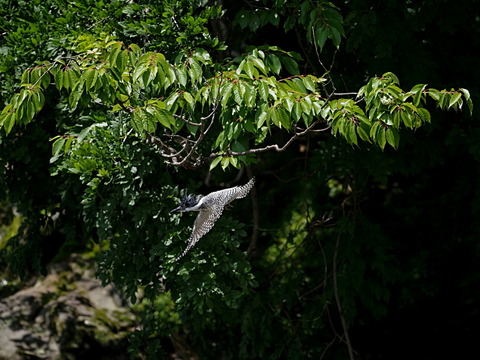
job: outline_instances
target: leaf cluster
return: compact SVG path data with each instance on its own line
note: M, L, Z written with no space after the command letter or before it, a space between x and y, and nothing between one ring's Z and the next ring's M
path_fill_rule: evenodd
M172 334L197 334L188 338L200 355L208 359L228 355L240 358L320 358L326 354L347 359L343 320L355 326L371 318L384 319L391 298L414 298L415 283L407 276L427 270L425 257L414 256L412 269L398 274L399 263L392 254L403 254L402 227L429 215L416 199L423 199L414 186L389 184L391 173L419 174L447 158L448 151L432 145L424 140L423 129L437 127L439 110L473 110L471 93L465 89L436 90L422 83L404 88L392 71L374 77L366 70L360 75L367 80L355 84L357 91L339 92L333 66L323 65L324 55L341 47L346 32L340 9L329 2L276 0L234 4L228 11L210 1L74 1L65 8L61 0L21 2L2 18L6 33L0 39L0 76L7 80L0 90L5 102L0 115L0 195L16 206L25 222L2 250L12 271L41 270L50 260L46 248L57 254L74 250L94 248L99 260L99 278L120 288L127 299L140 302L144 327L134 335L132 355L165 356L162 341ZM185 247L195 215L168 215L185 187L200 194L210 192L235 170L246 166L258 176L258 200L254 200L254 227L242 224L252 222L249 200L237 203L233 212L226 212L207 236L179 264L172 261ZM230 51L213 30L236 5L240 8L231 17L242 41L274 27L270 45L248 46ZM452 144L465 143L474 154L479 145L457 127L448 139ZM301 47L284 49L278 34L296 35ZM431 218L441 202L453 199L438 188ZM408 285L399 297L390 290L394 284ZM208 172L213 177L208 186L197 180ZM408 151L418 137L421 149ZM52 233L61 245L53 248ZM380 152L388 146L399 152ZM463 225L463 219L458 213L454 219ZM470 186L459 181L459 190ZM402 208L402 200L414 205Z

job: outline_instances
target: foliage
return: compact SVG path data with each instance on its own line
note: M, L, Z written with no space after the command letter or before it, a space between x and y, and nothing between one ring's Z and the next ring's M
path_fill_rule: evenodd
M424 176L425 168L434 170L453 153L424 135L441 126L458 131L461 125L441 122L439 111L452 110L473 112L471 92L463 87L440 91L423 83L401 87L395 68L372 72L367 63L358 75L357 64L343 67L345 41L350 52L358 48L367 30L348 38L353 30L374 20L361 12L363 1L335 5L329 2L268 0L253 4L227 4L225 9L209 1L74 1L47 0L13 3L3 0L0 48L3 109L0 114L1 196L16 207L24 220L18 232L4 247L5 262L17 275L40 270L51 260L73 251L85 250L92 241L101 245L98 270L103 283L115 283L133 303L141 290L142 330L133 335L132 356L165 357L165 337L186 334L194 350L203 357L266 358L351 357L353 349L347 331L365 319L384 320L397 284L409 284L399 300L404 307L416 293L409 276L426 276L426 254L415 254L411 269L403 268L393 254L402 251L399 226L388 216L398 218L413 230L422 207L402 205L400 193L414 202L420 194L410 192L408 175ZM208 172L216 184L228 183L233 171L256 172L258 200L239 202L179 264L172 261L184 248L194 216L169 215L184 187L205 193L213 189L198 180ZM351 74L356 91L338 90L342 71ZM300 45L291 48L277 34L295 37ZM475 154L475 141L466 134L470 154ZM235 33L229 38L223 30L230 25ZM258 218L250 228L252 208ZM400 186L391 178L400 173Z
M21 84L22 90L13 96L0 115L0 124L8 135L15 124L27 125L44 106L44 94L53 80L58 91L66 90L70 111L93 104L124 116L136 134L144 137L158 132L161 139L156 139L167 158L183 157L181 161L171 160L172 165L182 165L197 159L189 166L197 166L204 162L196 151L211 128L217 115L220 126L210 151L218 151L207 158L218 158L210 166L211 171L220 161L224 169L230 164L238 167L252 158L239 155L250 150L249 137L257 144L261 144L266 132L273 126L290 130L303 126L306 131L312 130L320 122L332 127L333 133L342 135L349 143L357 145L359 140L376 143L382 150L387 143L396 149L399 144L399 131L403 126L412 130L430 121L430 112L423 107L427 94L442 108L460 109L465 101L472 112L472 103L469 92L465 89L446 91L427 89L425 85L416 85L408 92L401 89L397 77L390 73L370 80L357 94L358 100L346 99L330 100L336 93L322 95L322 88L316 89L326 79L313 76L294 74L288 78L276 79L273 75L282 71L282 60L288 59L298 67L290 54L275 55L276 49L254 50L224 66L221 72L216 72L208 52L202 49L191 49L187 55L179 54L173 64L160 52L144 52L136 45L126 46L107 37L87 45L82 42L80 46L85 53L73 58L58 58L51 62L27 69L23 74ZM84 127L80 133L59 136L53 144L53 156L75 150L76 144L81 143L88 134L90 127ZM187 146L177 150L171 135L182 136L182 130L195 137L189 152ZM231 147L234 156L219 158L221 154L230 154ZM361 101L366 104L363 110L357 103Z

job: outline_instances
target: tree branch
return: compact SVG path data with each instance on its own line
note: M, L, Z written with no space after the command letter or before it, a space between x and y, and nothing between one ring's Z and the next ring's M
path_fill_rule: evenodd
M260 148L256 148L248 150L241 152L235 152L229 151L225 153L213 153L209 155L206 159L213 159L220 156L243 156L251 154L260 153L270 151L283 152L294 140L311 132L322 132L330 129L330 126L322 129L312 129L321 121L317 120L304 130L300 132L294 134L283 146L279 146L278 144L268 145L264 147Z
M172 162L173 165L178 166L183 166L192 155L210 129L213 124L214 120L214 115L218 106L218 102L215 102L213 109L210 114L205 117L201 117L201 123L200 134L199 136L192 146L189 152L181 161L177 162ZM201 163L197 165L198 160L193 164L188 164L188 166L192 166L196 168L202 165ZM207 128L205 130L205 121L209 119L210 117L210 122Z
M174 117L181 120L182 121L192 126L194 126L198 127L202 125L202 123L195 123L188 120L182 116L181 115L173 114L172 113L173 117Z
M349 355L350 360L354 360L354 352L352 347L348 330L348 326L344 314L338 289L337 270L337 260L338 250L340 243L340 234L338 234L335 245L335 249L333 257L333 279L334 295L342 326Z

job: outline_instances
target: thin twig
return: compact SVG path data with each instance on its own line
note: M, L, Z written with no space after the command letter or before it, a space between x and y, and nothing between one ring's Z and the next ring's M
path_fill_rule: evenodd
M343 308L341 304L341 300L339 294L338 288L337 269L337 260L338 250L340 243L340 234L338 234L336 241L334 254L333 259L333 277L334 295L344 333L345 338L345 342L347 346L348 351L350 360L354 360L354 352L352 347L348 330L347 322L344 315Z
M210 129L213 124L214 120L214 115L216 110L218 106L218 102L214 102L214 108L210 114L206 117L202 119L202 125L200 129L200 134L199 136L188 153L182 160L178 162L174 162L173 165L177 166L181 166L187 162L202 141L206 134ZM205 128L205 120L209 118L210 117L211 119L210 123L206 129ZM192 166L197 167L194 163Z
M186 123L192 126L194 126L198 127L202 125L201 123L195 123L188 120L182 116L181 115L173 114L172 113L173 117L174 117L181 120Z
M45 75L51 71L51 70L57 63L58 62L54 61L52 63L45 72L43 72L35 82L35 83L32 84L32 87L35 87L42 79Z
M357 96L358 94L358 92L345 92L341 93L333 93L334 96Z
M199 136L192 146L191 150L189 152L181 161L177 162L172 162L173 165L178 166L185 166L191 168L196 168L202 165L203 162L198 163L198 160L193 164L187 162L193 154L203 140L205 136L211 128L214 122L216 112L220 103L219 99L220 95L220 90L215 100L214 98L212 111L206 116L201 118L200 134ZM205 122L210 118L210 123L205 130ZM223 80L223 77L220 81L220 87Z

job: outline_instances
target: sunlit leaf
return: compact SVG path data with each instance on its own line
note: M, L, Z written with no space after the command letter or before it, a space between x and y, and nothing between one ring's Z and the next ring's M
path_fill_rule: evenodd
M222 157L221 156L217 156L210 164L209 169L211 171L219 164L222 159Z
M455 92L451 97L449 101L449 103L448 107L456 107L454 106L460 104L461 96L462 98L462 93L458 92Z
M168 111L164 109L158 109L156 112L157 118L158 116L158 120L164 127L171 128L171 124L174 124L174 118L172 114Z
M281 63L279 59L275 54L271 53L272 54L268 54L266 58L267 64L273 71L274 73L278 75L280 73L281 69Z

